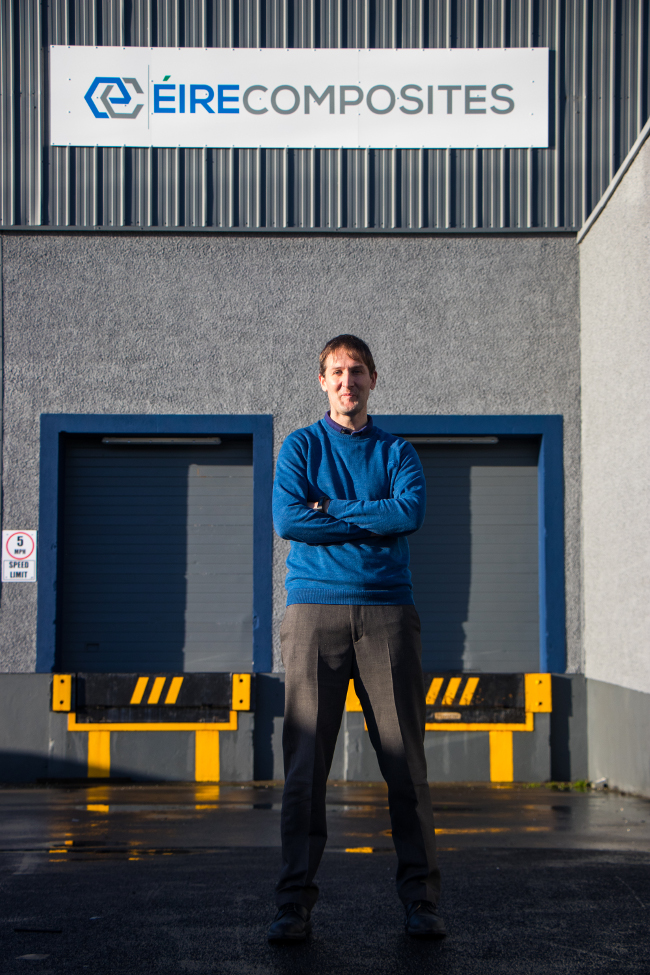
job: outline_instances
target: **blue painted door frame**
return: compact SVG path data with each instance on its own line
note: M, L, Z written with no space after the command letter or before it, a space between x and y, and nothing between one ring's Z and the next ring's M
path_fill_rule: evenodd
M42 414L41 421L38 601L36 672L50 672L55 668L57 637L57 588L59 524L62 507L62 438L64 434L157 436L253 435L253 495L254 517L253 550L253 671L268 672L272 670L272 532L271 495L273 468L273 417L268 415L136 415Z
M373 415L374 422L388 432L399 435L492 435L502 437L538 436L540 440L538 472L539 602L540 638L540 672L564 673L566 665L564 536L563 416L559 415L494 415L465 416L415 415L411 416Z

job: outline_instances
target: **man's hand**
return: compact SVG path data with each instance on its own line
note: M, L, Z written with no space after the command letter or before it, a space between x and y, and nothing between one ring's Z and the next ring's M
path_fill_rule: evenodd
M321 510L326 514L329 506L329 499L325 499L322 503ZM319 508L319 504L318 500L313 502L307 502L307 507L316 510Z

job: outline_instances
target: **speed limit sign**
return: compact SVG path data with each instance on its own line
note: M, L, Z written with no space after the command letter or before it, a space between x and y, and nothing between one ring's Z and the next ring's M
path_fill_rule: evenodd
M37 548L37 530L2 530L2 582L36 582Z

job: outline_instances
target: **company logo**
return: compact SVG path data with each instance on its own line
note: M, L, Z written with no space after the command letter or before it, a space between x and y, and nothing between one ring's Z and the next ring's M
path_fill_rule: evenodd
M133 99L126 86L130 86L136 94L144 94L141 87L136 78L105 77L101 76L94 79L84 98L95 117L99 119L111 119L131 120L136 119L143 107L143 103L139 103L130 111L116 111L114 106L129 106ZM107 111L101 111L95 99L99 100ZM111 97L111 93L116 86L120 94ZM98 90L104 85L102 93L98 95Z

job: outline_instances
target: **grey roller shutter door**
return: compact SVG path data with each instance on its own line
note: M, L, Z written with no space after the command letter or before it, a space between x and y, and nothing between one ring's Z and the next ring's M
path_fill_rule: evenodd
M495 445L415 445L423 464L427 483L427 514L422 530L409 538L415 603L422 621L424 671L465 670L488 672L536 672L539 668L538 489L537 481L538 443L530 440L503 440Z
M66 447L63 523L63 553L60 577L60 669L75 672L248 671L252 669L253 476L251 440L225 441L214 447L129 446L103 445L95 438L93 442L72 442Z

